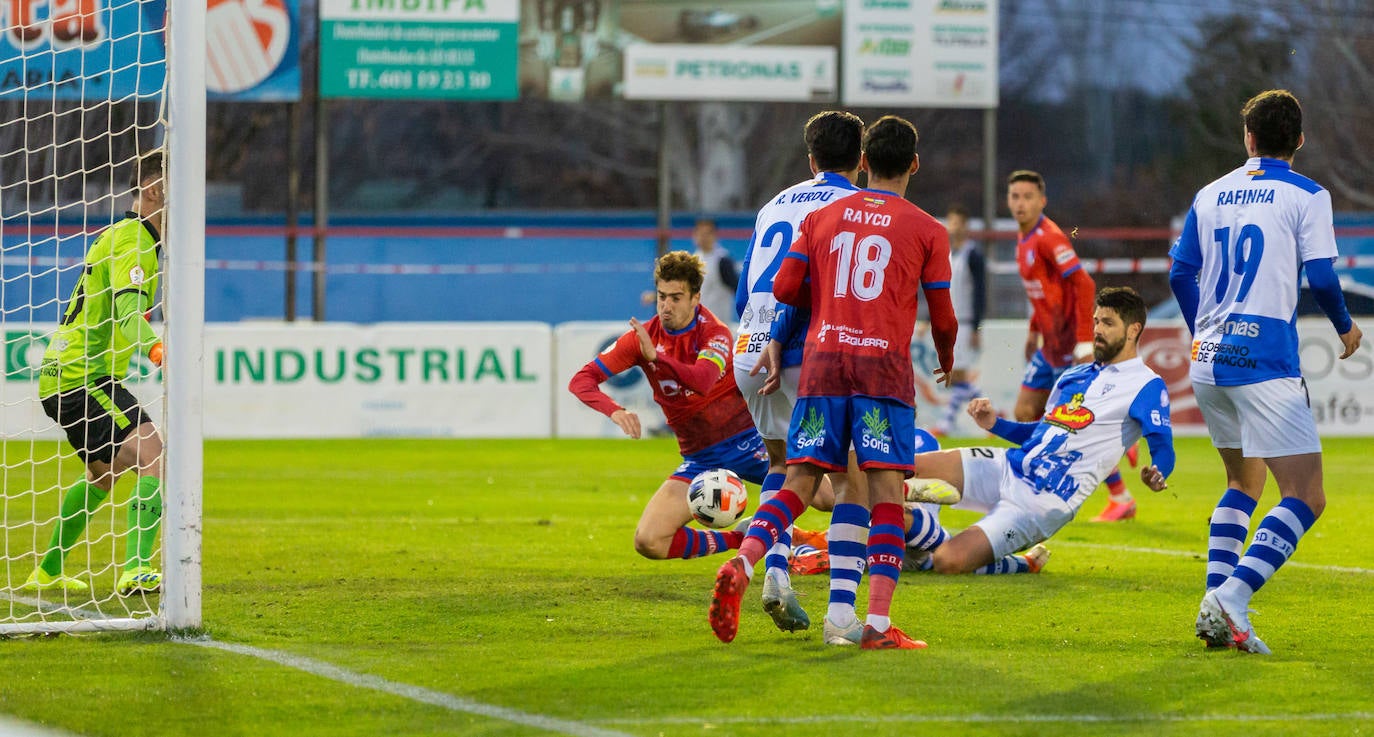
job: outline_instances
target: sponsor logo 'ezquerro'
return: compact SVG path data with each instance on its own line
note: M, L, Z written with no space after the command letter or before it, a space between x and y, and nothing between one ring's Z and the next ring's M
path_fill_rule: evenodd
M301 349L286 347L260 348L219 348L214 353L214 380L216 384L298 385L355 383L366 384L384 383L410 385L493 384L528 383L538 381L537 375L529 373L524 349L517 347L446 348L445 347L391 347L329 348Z

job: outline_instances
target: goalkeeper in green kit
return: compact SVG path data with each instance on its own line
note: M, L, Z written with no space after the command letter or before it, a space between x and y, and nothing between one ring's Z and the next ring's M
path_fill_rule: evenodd
M129 501L123 567L116 589L121 596L160 591L161 573L151 566L161 514L162 441L152 421L121 382L134 351L145 354L156 366L162 363L163 345L144 314L152 308L159 278L160 233L163 227L165 195L162 152L154 151L141 155L134 166L132 211L100 233L86 255L82 272L40 366L39 394L45 413L61 425L88 473L66 491L48 549L22 588L29 590L62 590L68 593L86 592L89 585L63 571L64 557L81 536L93 511L106 499L120 475L132 470L138 477Z

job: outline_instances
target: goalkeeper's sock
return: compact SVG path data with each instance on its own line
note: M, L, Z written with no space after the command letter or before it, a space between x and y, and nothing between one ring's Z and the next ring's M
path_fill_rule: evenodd
M1239 490L1228 488L1219 501L1209 521L1208 557L1205 588L1209 591L1219 586L1233 574L1244 549L1252 516L1257 506L1257 501Z
M83 533L88 523L90 515L107 496L106 492L83 478L71 486L64 497L57 526L53 532L49 546L40 563L40 567L50 576L57 576L61 574L66 553Z
M126 571L141 567L150 567L162 515L162 500L160 492L160 479L153 476L141 476L137 481L128 505L127 528L125 535L125 562L124 567Z

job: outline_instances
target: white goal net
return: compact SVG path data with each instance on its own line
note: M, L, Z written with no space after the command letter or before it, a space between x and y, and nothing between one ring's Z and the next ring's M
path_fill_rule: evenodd
M200 617L199 527L200 487L199 410L199 346L203 316L204 0L11 0L0 5L0 302L6 362L0 384L1 557L0 634L198 627ZM158 430L155 438L140 441L132 401ZM118 481L91 478L99 469L114 470Z

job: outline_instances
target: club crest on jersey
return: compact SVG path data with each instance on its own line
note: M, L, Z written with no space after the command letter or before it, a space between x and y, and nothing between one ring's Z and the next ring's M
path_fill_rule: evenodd
M1088 408L1081 405L1085 397L1083 393L1075 393L1069 402L1058 405L1045 414L1045 421L1052 425L1062 428L1074 433L1085 428L1093 423L1096 415Z
M134 285L141 285L145 282L146 278L144 270L139 266L134 266L128 273L130 283Z

